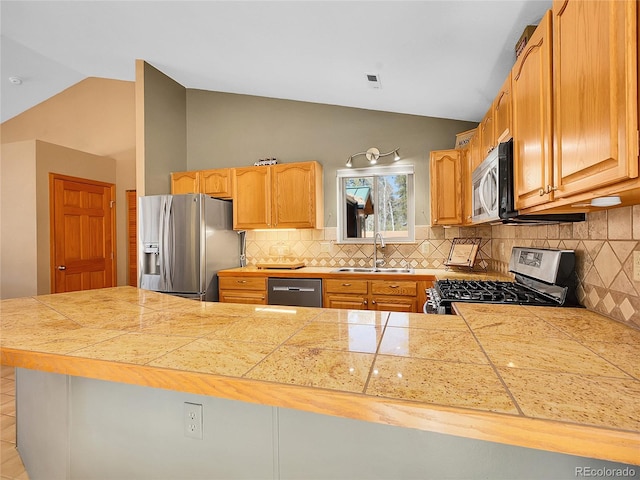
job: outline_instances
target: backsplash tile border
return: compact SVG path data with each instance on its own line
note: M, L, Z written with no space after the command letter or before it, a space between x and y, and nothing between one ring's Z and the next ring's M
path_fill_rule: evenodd
M387 267L443 268L454 238L482 236L480 266L507 274L511 249L515 246L532 246L542 248L571 249L576 251L576 269L579 283L577 291L579 300L586 308L640 329L640 282L633 281L633 251L640 251L640 205L588 213L586 222L550 225L503 225L468 227L445 227L416 226L416 242L411 244L387 244L384 253ZM333 268L371 266L373 245L338 244L335 226L319 230L247 231L247 259L249 265L275 260L270 254L271 247L278 244L286 244L291 252L287 259L312 266Z

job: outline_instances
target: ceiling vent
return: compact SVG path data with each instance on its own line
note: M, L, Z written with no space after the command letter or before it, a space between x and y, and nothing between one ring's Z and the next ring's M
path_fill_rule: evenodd
M377 89L381 89L381 84L379 75L370 73L366 73L367 85L371 88Z

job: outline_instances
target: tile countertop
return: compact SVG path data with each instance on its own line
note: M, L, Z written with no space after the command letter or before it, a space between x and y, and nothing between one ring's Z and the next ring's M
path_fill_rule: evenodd
M533 448L640 465L640 331L583 309L467 304L457 304L459 315L433 315L198 302L129 287L1 300L1 364L63 374L155 387L327 414Z
M294 269L258 268L254 266L248 266L219 271L218 276L265 276L278 277L321 278L327 276L357 275L372 278L392 277L396 279L434 280L445 279L470 280L500 280L513 281L512 277L498 272L480 270L450 269L414 269L414 274L398 273L388 273L336 272L341 267L305 267Z

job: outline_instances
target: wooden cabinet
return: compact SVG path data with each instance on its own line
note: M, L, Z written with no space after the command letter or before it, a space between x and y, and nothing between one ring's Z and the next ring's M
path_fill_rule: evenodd
M606 1L554 0L553 5L554 147L553 182L547 183L545 199L566 197L602 186L614 184L638 176L638 102L637 1Z
M328 308L357 309L402 312L420 312L424 300L419 294L420 289L424 290L427 286L427 282L408 280L364 280L349 276L341 276L341 279L324 279L323 284L324 293L323 298L323 307Z
M469 164L469 169L472 173L474 169L481 164L485 157L481 152L481 146L480 135L479 130L470 140L468 144L467 153Z
M322 168L316 161L240 168L235 168L232 175L234 208L234 229L283 228L318 228L322 226L323 199Z
M231 172L231 168L223 168L221 169L216 169L204 170L199 172L199 192L213 197L225 199L232 199Z
M188 171L184 172L171 172L171 193L176 194L199 193L199 171Z
M371 281L370 285L371 293L370 309L375 310L405 312L418 312L417 293L417 282L413 281Z
M328 308L355 309L368 309L369 282L366 280L360 280L348 277L338 279L325 279L323 282L324 295L323 293L323 307Z
M531 37L524 51L518 58L512 70L514 161L514 192L517 210L523 209L548 201L540 192L550 185L552 170L552 152L551 43L551 13L547 12Z
M219 276L219 301L225 303L260 304L267 305L267 277L230 276Z
M512 137L512 104L511 81L511 73L509 73L495 99L492 106L493 112L494 136L494 141L493 146L495 147L500 143L506 141Z
M431 225L462 225L462 187L463 161L466 157L463 150L442 150L440 151L432 151L430 155L430 201Z
M478 129L480 136L480 150L483 160L487 155L495 146L494 120L493 117L493 109L491 106L481 121L478 127Z
M171 194L203 193L210 196L218 198L228 199L232 198L231 189L231 168L223 168L221 169L214 169L194 171L178 172L171 173Z

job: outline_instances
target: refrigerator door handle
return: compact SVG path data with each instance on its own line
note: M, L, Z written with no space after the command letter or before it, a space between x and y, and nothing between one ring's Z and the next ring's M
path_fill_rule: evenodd
M165 238L165 229L166 203L166 199L162 197L159 219L158 234L158 240L159 244L158 248L159 254L159 261L160 279L162 287L166 284L165 279L166 279L165 254L166 245Z
M174 219L173 204L173 198L168 196L165 211L163 236L164 248L163 255L165 259L165 269L164 278L167 291L173 291L174 259L173 245L174 243L173 238L175 234L173 226Z
M173 289L174 282L175 262L175 258L176 254L175 249L175 221L173 205L173 197L169 197L169 204L168 225L167 229L168 235L168 257L167 255L168 263L168 276L169 284L172 291Z

